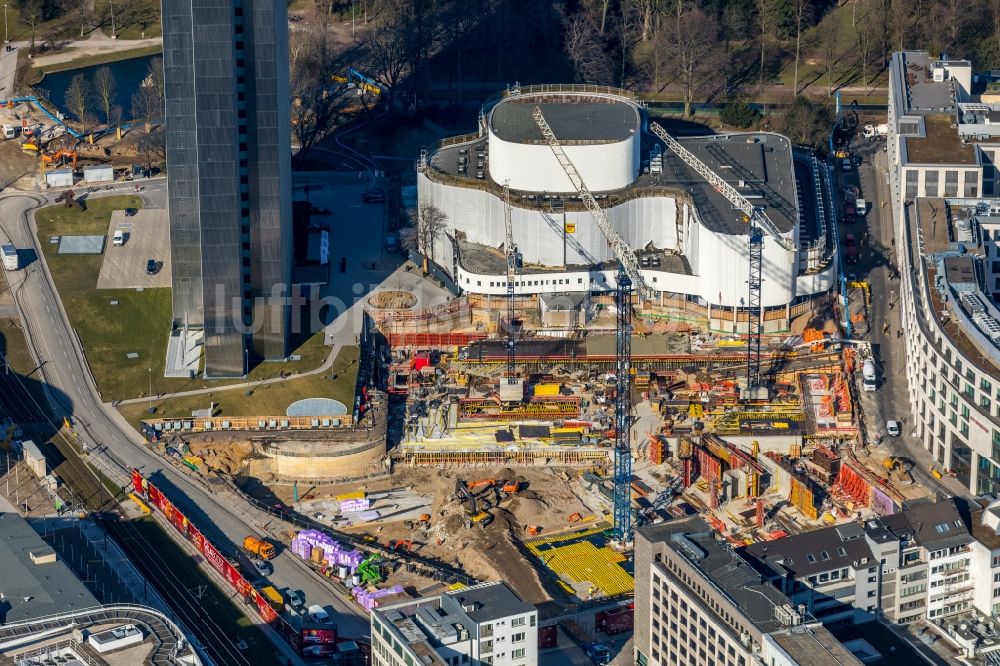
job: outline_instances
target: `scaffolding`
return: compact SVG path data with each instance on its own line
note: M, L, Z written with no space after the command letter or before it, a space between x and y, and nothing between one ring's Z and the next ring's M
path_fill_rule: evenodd
M559 420L571 418L578 418L580 414L580 397L561 397L550 399L536 399L526 403L502 403L496 400L490 399L467 398L459 401L459 419L522 420L532 419Z
M607 448L578 447L568 448L521 448L514 450L503 449L491 450L432 450L417 448L403 444L400 452L404 463L411 466L456 467L472 467L476 466L491 467L511 465L522 466L604 466L610 464L612 450Z

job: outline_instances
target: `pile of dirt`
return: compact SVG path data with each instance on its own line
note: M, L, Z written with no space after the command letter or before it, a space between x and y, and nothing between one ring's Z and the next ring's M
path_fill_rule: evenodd
M414 307L417 303L417 299L415 295L409 292L396 290L384 290L375 292L368 300L371 306L378 309L409 309Z
M252 446L248 441L216 435L205 435L188 441L192 455L202 458L205 465L209 468L225 474L234 474L242 469L245 461L252 452Z

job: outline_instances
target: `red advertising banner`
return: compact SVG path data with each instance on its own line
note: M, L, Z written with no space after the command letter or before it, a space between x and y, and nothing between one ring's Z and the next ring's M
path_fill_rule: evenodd
M203 554L207 562L227 580L231 586L254 605L262 619L269 624L273 624L280 619L277 613L257 591L198 529L152 484L137 471L132 470L132 479L134 490L143 500L159 509L170 523Z

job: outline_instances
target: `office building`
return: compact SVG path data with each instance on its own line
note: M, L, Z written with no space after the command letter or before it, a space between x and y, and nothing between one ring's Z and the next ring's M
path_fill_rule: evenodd
M170 231L174 326L204 329L205 374L209 377L231 377L246 374L248 362L285 357L290 316L291 214L290 128L287 50L287 7L269 0L208 0L198 3L163 3L163 32Z
M495 666L534 666L538 664L537 612L533 605L522 602L505 583L485 583L439 595L375 609L371 612L372 666L409 666L416 664L431 666L452 666L488 664Z
M857 665L862 663L800 605L795 604L729 547L702 517L692 517L638 528L635 542L635 620L634 631L635 661L641 666L747 666L759 664L824 666Z

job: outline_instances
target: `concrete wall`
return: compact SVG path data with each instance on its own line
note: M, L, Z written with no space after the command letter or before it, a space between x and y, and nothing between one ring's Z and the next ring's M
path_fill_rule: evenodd
M356 477L381 469L381 461L386 452L384 437L371 447L360 451L362 444L346 445L335 445L317 442L287 442L275 444L258 450L267 459L251 461L251 471L255 476L271 474L281 477L299 479L323 479Z

